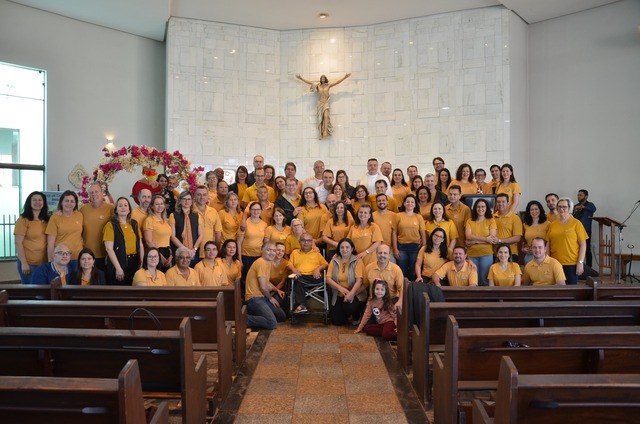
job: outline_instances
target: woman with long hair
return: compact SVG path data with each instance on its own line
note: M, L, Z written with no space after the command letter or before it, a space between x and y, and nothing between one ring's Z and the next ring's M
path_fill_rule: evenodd
M160 253L158 249L154 247L150 247L145 251L142 267L135 274L133 280L133 286L166 286L166 279L164 273L157 268L160 263Z
M166 174L159 174L157 178L158 183L163 189L158 193L165 199L165 206L167 210L167 216L174 212L176 200L174 195L173 190L169 189L168 186L169 180Z
M416 190L415 197L417 201L417 210L425 221L431 220L431 213L432 199L429 190L426 186L421 186Z
M501 166L501 173L500 182L496 188L495 194L505 193L509 196L510 204L509 211L516 213L518 212L518 207L521 195L521 189L515 178L512 165L507 163Z
M548 247L550 252L550 256L559 261L563 268L566 278L566 285L572 285L577 284L578 278L584 271L584 262L586 255L586 245L588 238L586 231L582 223L577 219L572 216L573 202L568 197L562 197L557 202L558 218L551 222L547 233Z
M361 206L368 206L371 208L371 204L368 199L369 197L369 193L367 187L364 185L358 185L355 189L354 196L354 200L352 206L356 216Z
M106 278L104 273L95 266L95 255L91 249L85 248L79 252L78 267L77 271L71 274L69 284L72 285L106 285Z
M336 182L341 185L347 196L351 199L355 199L355 188L350 184L348 175L345 170L338 170L336 174Z
M233 192L229 192L225 200L224 206L225 207L218 212L222 226L222 241L231 240L236 240L243 216L238 195Z
M354 321L358 321L362 313L366 299L366 291L362 285L362 276L364 273L364 265L362 261L357 260L354 242L347 238L342 238L337 244L337 254L331 258L326 277L327 282L332 288L332 295L330 307L330 314L332 325L345 325L349 317Z
M524 264L525 266L533 257L533 253L531 247L531 243L536 237L540 237L546 240L548 230L550 222L547 218L543 205L538 200L533 200L528 203L525 210L523 225L524 233L521 250L525 253Z
M349 218L347 207L343 202L340 201L336 203L332 217L328 219L323 231L322 239L327 247L327 251L326 258L331 258L335 254L338 247L339 241L345 238L353 224Z
M468 258L475 264L478 270L478 284L486 286L489 269L493 262L493 245L497 243L497 225L493 217L491 209L486 200L482 199L478 199L472 209L472 217L465 223L465 242L468 249L467 254Z
M473 171L471 167L468 163L462 163L458 168L456 172L456 177L451 183L451 185L459 185L461 188L461 195L471 195L476 194L478 190L478 186L474 181L474 176Z
M183 247L187 248L191 253L192 259L190 265L192 268L199 259L198 251L203 240L203 222L202 218L195 209L193 205L193 197L190 191L184 191L180 193L174 213L169 218L169 223L172 229L171 244L174 255L178 248Z
M49 219L45 233L47 234L47 252L49 261L53 260L54 247L62 243L66 244L72 252L71 257L71 263L74 267L78 256L83 247L83 240L82 236L83 230L83 215L78 210L78 197L76 193L70 190L66 190L60 197L57 208L60 213L54 213Z
M393 252L404 275L411 281L415 281L416 277L415 272L415 264L420 248L426 244L426 237L424 220L421 215L417 212L417 198L412 194L408 194L405 198L399 212L395 217L395 223L396 231L392 233Z
M240 282L242 274L242 264L239 258L238 247L235 239L228 239L223 242L220 251L220 255L216 260L220 266L224 269L225 274L227 277L227 285L234 286L236 282Z
M22 284L30 284L32 270L43 263L48 262L47 257L47 237L45 233L49 218L48 213L48 207L45 194L38 191L34 191L28 195L25 201L22 212L15 225L14 232L16 248L18 272L20 276Z
M444 230L447 237L449 251L452 253L453 249L456 245L459 235L455 223L451 220L447 216L444 204L438 201L437 201L432 204L430 213L431 215L431 219L425 222L425 226L427 234L431 234L435 229L440 228Z
M216 260L218 253L218 249L214 241L211 240L206 242L204 247L205 257L197 263L194 269L198 274L201 286L221 286L228 285L228 280L224 269Z
M447 194L448 189L451 184L451 173L447 168L443 168L437 173L437 177L436 188L437 189Z
M362 205L359 209L355 219L355 223L348 232L347 237L352 240L358 253L356 258L363 261L365 266L376 261L376 250L383 240L382 233L378 225L374 223L371 210L371 206L367 205Z
M116 202L115 213L111 220L105 224L103 231L103 240L107 254L106 269L109 285L132 285L133 278L143 261L143 254L144 250L137 222L131 219L131 206L128 199L124 197L119 197Z
M397 204L402 204L406 195L410 193L411 191L405 179L402 169L397 168L392 171L392 175L391 188L394 199L399 203Z
M274 186L275 198L277 199L285 192L286 186L286 180L284 176L276 176L274 182Z
M275 243L280 242L284 243L286 239L291 233L291 228L285 223L285 219L286 215L283 209L276 207L273 214L273 224L267 227L265 231L265 241L269 240Z
M512 255L510 245L505 243L498 244L496 255L499 260L491 266L489 271L488 278L489 286L521 286L521 281L522 271L518 263L512 262Z
M271 165L267 164L263 166L263 167L265 171L265 178L264 183L268 186L274 188L275 182L275 168Z
M296 217L303 221L305 230L313 237L315 245L320 244L322 233L322 223L328 211L325 205L319 203L317 192L312 187L306 187L302 193L302 197L300 201L301 212Z
M411 178L411 191L415 194L420 187L424 186L423 178L419 175L416 175Z
M342 185L336 182L332 188L331 193L334 194L339 202L343 202L347 208L348 211L353 215L354 213L352 205L353 201L347 194Z
M415 265L416 281L422 281L426 283L430 282L433 274L443 265L448 261L449 251L447 243L448 239L444 228L435 228L430 234L426 245L420 249Z
M237 195L239 199L243 198L245 191L248 187L248 182L247 180L249 173L245 165L240 165L237 169L235 175L234 183L229 186L229 191L233 192Z
M158 268L164 272L172 266L173 256L170 246L170 241L172 230L167 216L165 203L163 197L159 195L155 195L152 199L148 217L145 219L143 227L144 241L147 248L156 248L160 254Z

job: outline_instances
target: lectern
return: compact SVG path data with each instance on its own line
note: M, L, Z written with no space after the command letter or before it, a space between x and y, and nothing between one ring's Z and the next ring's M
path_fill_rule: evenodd
M592 219L598 223L599 239L599 246L598 261L599 275L603 277L605 269L609 271L610 279L612 281L616 281L615 265L616 245L616 229L623 225L619 222L608 217L592 217ZM610 227L607 229L604 227Z

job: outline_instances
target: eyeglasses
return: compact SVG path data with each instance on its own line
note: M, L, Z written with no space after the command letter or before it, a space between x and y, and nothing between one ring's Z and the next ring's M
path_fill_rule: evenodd
M62 256L69 256L73 253L69 251L57 251L59 252L55 252L53 253L58 254Z
M310 243L314 241L311 239L300 239L300 242L306 243Z
M557 209L566 210L564 209L568 210L570 208L567 206L556 206Z
M157 255L151 255L147 256L147 259L159 259L159 256Z
M443 239L444 237L443 235L439 234L434 234L433 233L432 238L438 238Z
M176 259L181 260L191 260L191 257L189 256L177 256Z

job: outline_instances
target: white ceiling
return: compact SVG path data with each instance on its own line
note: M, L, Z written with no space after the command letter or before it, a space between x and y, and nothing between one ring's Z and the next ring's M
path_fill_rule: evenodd
M165 38L166 23L171 16L235 24L280 30L367 25L441 13L489 6L502 5L513 11L529 24L573 13L614 2L619 0L394 0L324 0L320 1L284 0L87 0L9 0L14 2L82 21L161 41ZM317 17L321 13L329 14L328 18L322 20Z

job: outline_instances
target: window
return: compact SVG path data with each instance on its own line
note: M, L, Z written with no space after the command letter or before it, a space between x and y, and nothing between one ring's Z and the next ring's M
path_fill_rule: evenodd
M0 258L15 257L15 245L13 237L14 224L20 213L26 197L34 190L42 191L44 187L44 170L46 122L46 71L27 68L0 62L0 196L1 200L0 205Z

